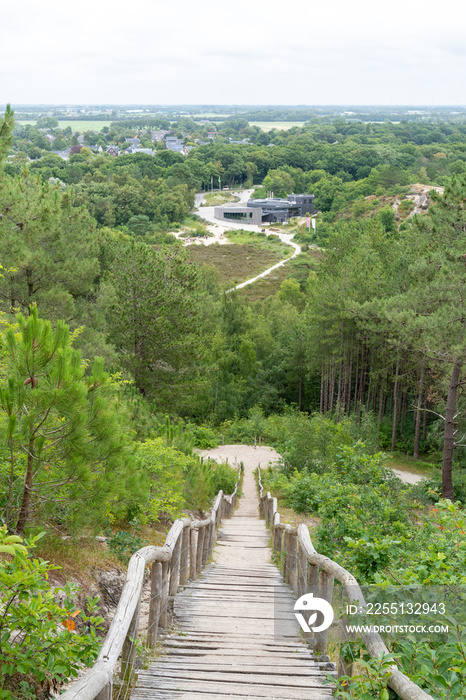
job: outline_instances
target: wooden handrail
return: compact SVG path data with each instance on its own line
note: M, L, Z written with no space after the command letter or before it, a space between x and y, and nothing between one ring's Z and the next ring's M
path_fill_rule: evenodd
M224 495L222 490L217 494L209 517L201 521L193 521L188 518L175 520L162 547L148 546L140 549L132 555L128 565L126 579L114 617L95 663L74 685L59 696L65 700L112 700L114 669L121 655L121 676L124 681L130 676L136 653L135 640L138 636L139 616L144 575L146 566L152 563L151 576L151 594L147 641L149 647L155 647L159 627L166 627L170 624L169 600L174 598L179 585L184 585L188 577L195 578L210 557L215 543L217 528L222 517L230 517L236 505L241 471L240 465L234 492L230 495Z
M309 592L331 603L334 580L340 581L350 603L356 603L364 609L366 604L362 591L356 579L351 573L329 558L318 553L313 546L307 526L302 524L297 527L281 523L276 499L271 496L270 492L264 495L261 477L261 469L258 465L258 480L260 503L260 511L273 533L273 552L284 556L284 580L293 588L299 597ZM391 674L386 684L394 690L402 700L433 700L431 696L405 676L394 663L391 667ZM360 632L367 650L373 659L390 653L378 632ZM325 654L327 647L327 631L315 634L314 645L314 652ZM340 658L339 668L351 676L351 667L347 667ZM342 621L342 631L345 638L346 630L344 621Z

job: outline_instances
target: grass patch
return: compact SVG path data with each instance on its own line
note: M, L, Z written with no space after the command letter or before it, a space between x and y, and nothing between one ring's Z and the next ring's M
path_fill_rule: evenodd
M251 244L244 244L224 245L216 243L208 246L191 246L187 248L191 259L199 265L213 267L218 270L220 283L229 285L238 284L259 274L284 258L283 254L279 251L264 248Z
M61 568L54 573L54 578L64 582L72 578L76 578L84 585L92 581L92 572L96 570L125 569L125 567L115 553L111 551L106 543L97 541L94 537L69 538L64 540L59 536L47 534L38 544L34 552L34 556L42 558ZM165 541L167 528L160 524L149 526L145 526L137 533L145 543L161 547Z
M405 453L396 452L389 456L389 457L384 465L385 467L397 469L404 472L418 474L418 475L430 477L439 474L439 465L429 456L425 456L425 461L422 459L417 460Z
M121 563L116 556L107 547L105 543L98 542L93 538L86 538L63 540L59 537L45 536L34 551L34 556L40 557L61 568L54 573L54 578L64 583L71 578L78 579L82 585L92 582L92 570L108 570L113 568L122 569Z
M200 205L201 207L206 206L219 206L229 202L235 202L239 201L239 197L229 192L213 192L205 194L205 202Z
M290 277L294 278L304 287L310 272L316 269L319 259L319 252L310 250L302 253L285 265L278 268L265 277L239 290L239 294L250 303L258 301L262 301L278 292L283 281Z
M206 227L207 222L196 215L189 214L178 226L167 228L167 232L172 233L179 233L179 237L183 239L185 238L203 236L211 237L213 236Z
M252 244L263 250L267 250L280 253L281 257L280 259L284 259L291 256L294 251L293 247L285 243L276 235L272 233L268 236L264 233L257 232L239 229L225 231L226 238L231 242L237 244Z

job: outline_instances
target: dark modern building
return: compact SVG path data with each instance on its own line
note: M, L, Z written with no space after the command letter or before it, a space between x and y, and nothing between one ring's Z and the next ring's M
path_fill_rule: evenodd
M313 205L314 195L306 194L290 194L286 199L280 198L271 198L252 200L248 200L247 204L248 208L261 208L262 212L262 222L282 222L294 217L300 217L314 214L314 209Z
M313 203L314 195L306 194L290 194L286 199L282 198L249 199L246 206L242 205L226 205L214 208L214 217L223 220L241 222L259 225L263 223L283 222L295 217L300 217L315 214Z

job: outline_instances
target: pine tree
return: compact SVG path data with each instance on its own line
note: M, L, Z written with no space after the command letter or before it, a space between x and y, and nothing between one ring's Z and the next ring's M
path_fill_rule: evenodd
M5 333L8 367L7 380L0 389L0 425L9 454L9 468L5 486L4 519L9 527L22 534L33 516L45 518L45 514L69 523L74 520L98 522L110 497L115 497L126 483L131 465L130 438L111 388L109 377L104 373L102 360L96 359L91 374L87 377L80 353L71 346L72 337L67 325L59 320L53 330L49 322L38 318L37 308L33 307L29 317L18 314L19 335L11 327ZM83 497L87 503L83 511Z
M13 133L15 122L14 117L14 113L9 104L7 104L5 114L0 124L0 170L13 142Z
M120 351L122 363L133 374L137 388L146 396L153 398L161 407L181 409L190 400L190 383L197 371L199 355L200 329L199 298L199 274L196 266L189 262L185 251L175 246L160 252L142 243L116 241L113 249L114 257L107 276L106 304L109 311L108 322L110 339Z
M74 208L72 192L61 193L58 187L42 183L40 178L26 170L18 177L3 177L0 192L0 263L11 272L0 278L0 303L5 311L13 313L17 310L27 313L30 305L36 302L41 314L51 319L76 317L75 298L90 293L99 271L99 265L97 257L98 246L95 234L95 222L84 208Z

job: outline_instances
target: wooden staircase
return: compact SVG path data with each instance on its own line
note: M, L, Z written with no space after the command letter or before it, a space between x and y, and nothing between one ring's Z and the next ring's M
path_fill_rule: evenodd
M213 561L197 579L191 582L176 596L174 609L176 630L165 642L162 656L147 669L139 671L137 686L131 694L131 700L168 699L186 700L193 698L208 700L231 698L283 700L294 699L319 700L332 697L331 686L323 684L332 666L327 659L318 662L305 644L300 641L299 628L293 614L294 597L276 567L270 563L269 533L263 520L259 520L258 499L251 469L245 472L244 495L236 512L231 519L222 521Z

